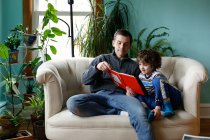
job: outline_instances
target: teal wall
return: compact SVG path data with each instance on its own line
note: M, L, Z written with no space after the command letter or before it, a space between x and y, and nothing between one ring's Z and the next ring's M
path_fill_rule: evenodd
M0 25L0 42L2 42L2 0L0 0L0 22L1 20Z
M207 69L209 71L208 74L209 76L210 68L210 62L209 64L210 56L209 50L210 44L210 0L121 0L128 3L129 9L129 29L135 39L139 31L144 28L147 28L147 33L153 29L157 27L164 26L170 28L169 32L170 36L168 38L169 42L171 43L173 48L175 49L177 54L187 57L192 58L202 63ZM201 92L201 103L210 103L210 81L202 85ZM104 0L105 3L110 0Z
M23 20L22 11L22 0L0 0L0 43L3 43L4 41L10 33L10 30L16 26L18 24L22 24L22 18ZM4 97L0 94L0 101L3 100ZM0 93L3 93L3 89L0 88ZM1 78L0 80L1 82Z
M210 0L130 0L132 7L129 8L130 14L130 24L129 28L135 38L141 29L146 27L151 30L157 27L164 26L168 27L170 30L170 35L168 39L172 44L173 48L175 48L178 54L194 59L202 63L206 67L208 71L208 76L210 71L210 64L208 61L210 60L210 56L208 47L210 47L210 15L209 17L210 9ZM0 26L0 41L5 40L11 28L20 23L22 23L22 0L0 0L0 17L1 21ZM201 93L201 103L210 103L210 81L202 86ZM123 1L129 1L125 0Z
M10 29L14 28L17 24L22 24L22 18L23 20L22 11L22 0L0 0L1 1L2 21L1 19L2 29L2 37L3 41L6 39L9 34L10 30Z
M130 22L130 26L129 28L133 35L135 37L139 31L143 28L148 28L148 32L157 27L164 26L168 27L170 29L169 33L170 35L168 39L176 50L178 54L194 59L202 63L208 70L208 76L210 71L210 62L209 64L210 56L209 50L210 44L210 0L130 0L133 6L130 10L131 15ZM210 103L210 81L202 86L201 93L201 103Z

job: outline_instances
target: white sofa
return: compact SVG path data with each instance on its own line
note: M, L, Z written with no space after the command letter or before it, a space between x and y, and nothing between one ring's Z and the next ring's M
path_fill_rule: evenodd
M38 69L36 77L38 82L44 84L45 96L45 115L46 135L48 139L55 140L136 140L137 138L133 129L129 122L128 116L114 115L108 115L89 117L78 117L69 112L66 107L66 100L72 95L80 93L89 93L89 87L81 84L81 78L82 74L88 67L93 58L72 58L70 59L49 61L41 65ZM207 81L208 77L207 72L203 65L196 61L188 58L174 57L163 57L161 70L167 77L172 84L176 85L179 89L183 91L183 99L184 109L176 110L176 115L170 118L161 118L160 120L151 122L153 127L156 140L180 140L185 133L190 134L199 135L200 129L200 87L202 83Z

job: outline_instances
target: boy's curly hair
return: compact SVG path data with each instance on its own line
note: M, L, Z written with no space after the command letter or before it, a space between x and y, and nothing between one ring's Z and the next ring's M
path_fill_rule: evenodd
M145 50L141 50L138 54L137 59L138 64L140 62L147 63L151 65L153 69L157 69L161 67L161 58L160 54L156 51L152 49L143 49Z

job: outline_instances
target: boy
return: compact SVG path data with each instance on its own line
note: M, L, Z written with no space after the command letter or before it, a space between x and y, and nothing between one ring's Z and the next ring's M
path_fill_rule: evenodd
M175 114L173 109L177 108L181 103L182 99L181 98L181 94L179 90L173 86L169 84L167 79L160 71L156 70L161 67L161 57L159 53L151 49L146 49L139 52L137 57L137 61L139 65L139 70L140 68L141 72L139 75L139 77L146 89L147 93L146 95L139 95L135 97L138 98L145 108L148 116L148 120L151 121L154 119L158 119L161 115L161 110L164 117L169 117L174 115ZM127 92L129 92L130 89L128 88Z

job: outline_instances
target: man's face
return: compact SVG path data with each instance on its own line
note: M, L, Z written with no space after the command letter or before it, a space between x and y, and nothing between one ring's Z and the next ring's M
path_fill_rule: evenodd
M115 50L115 52L118 58L121 59L127 54L131 46L130 41L130 40L129 36L127 36L117 35L116 37L112 42L112 44Z

